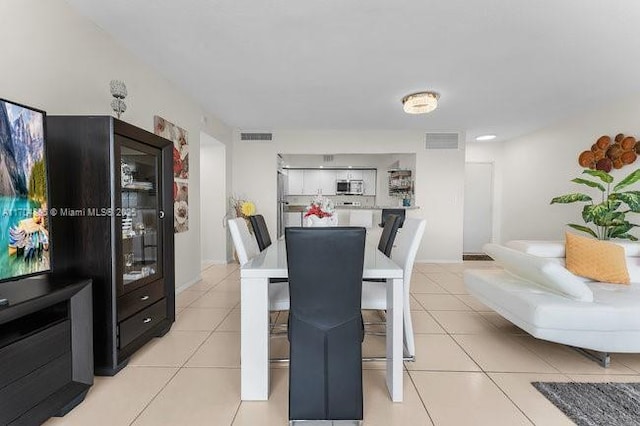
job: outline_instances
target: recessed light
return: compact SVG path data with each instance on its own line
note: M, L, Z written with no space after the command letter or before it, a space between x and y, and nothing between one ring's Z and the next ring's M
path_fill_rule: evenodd
M325 167L321 165L322 166L319 166L321 169Z
M477 142L478 141L488 141L492 140L496 138L496 135L492 134L488 134L486 135L482 135L475 138Z
M352 169L352 166L348 166L349 169Z

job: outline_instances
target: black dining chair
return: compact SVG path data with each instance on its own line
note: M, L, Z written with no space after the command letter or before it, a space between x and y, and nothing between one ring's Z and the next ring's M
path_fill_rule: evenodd
M288 336L290 344L289 391L289 420L362 420L363 410L362 371L362 342L364 337L361 310L361 296L366 230L358 227L332 227L328 228L285 228L290 296L290 306Z
M382 209L381 216L381 220L380 227L384 227L386 222L386 218L390 215L395 215L400 216L400 222L399 226L401 229L403 225L406 217L406 209Z
M381 235L379 240L378 249L388 257L390 257L394 242L399 228L401 224L402 220L401 216L393 214L386 215L384 222L384 227Z
M261 252L272 244L269 232L263 215L253 215L249 217L253 232L260 251ZM271 283L284 283L288 281L286 278L272 278L268 281Z
M391 252L402 218L398 215L391 214L386 216L383 230L378 243L378 250L380 251L388 257L391 257ZM386 282L386 280L384 279L369 278L363 280L366 282ZM377 325L378 323L370 323Z
M270 246L272 243L266 223L263 215L253 215L249 217L253 231L255 237L260 251L262 251L266 248Z

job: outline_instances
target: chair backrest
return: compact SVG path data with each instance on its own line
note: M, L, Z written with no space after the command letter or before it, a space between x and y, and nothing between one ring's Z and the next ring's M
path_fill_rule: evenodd
M389 258L391 255L392 249L401 220L400 216L396 215L388 215L384 223L384 228L380 237L378 246L378 250L385 254Z
M343 227L326 227L322 228L285 228L287 254L290 302L288 325L288 336L290 344L289 388L289 420L361 420L363 412L362 379L362 342L364 337L361 310L361 298L366 232L365 228Z
M362 280L366 232L365 228L347 227L332 227L328 228L285 228L290 296L290 313L295 316L309 319L315 322L320 322L328 326L337 324L361 315L361 302Z
M397 264L403 268L404 278L404 294L405 302L408 306L410 295L409 296L411 276L415 258L425 230L426 220L414 218L406 219L402 230L399 230L395 241L395 246L390 258Z
M258 246L259 250L262 251L266 248L270 246L272 243L266 223L263 215L254 215L249 217Z
M260 252L256 240L251 236L245 219L242 217L228 220L229 228L239 261L241 265L245 264L250 259L255 256Z
M382 209L381 218L381 222L380 226L384 226L386 222L386 218L390 215L396 215L400 216L400 222L399 227L402 228L405 220L406 214L406 210L404 209Z

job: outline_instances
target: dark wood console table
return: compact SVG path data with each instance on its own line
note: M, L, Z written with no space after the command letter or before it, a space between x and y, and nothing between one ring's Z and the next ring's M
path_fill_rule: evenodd
M83 400L93 382L93 344L91 279L71 279L44 275L0 284L0 299L8 299L9 304L0 308L0 425L29 425L40 424L50 417L64 415Z

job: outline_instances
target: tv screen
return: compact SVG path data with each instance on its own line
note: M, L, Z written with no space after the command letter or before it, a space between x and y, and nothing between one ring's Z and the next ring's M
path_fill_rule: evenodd
M45 112L4 100L0 98L0 281L5 281L50 270L49 236L49 223L47 215L47 177L44 141L45 137Z

